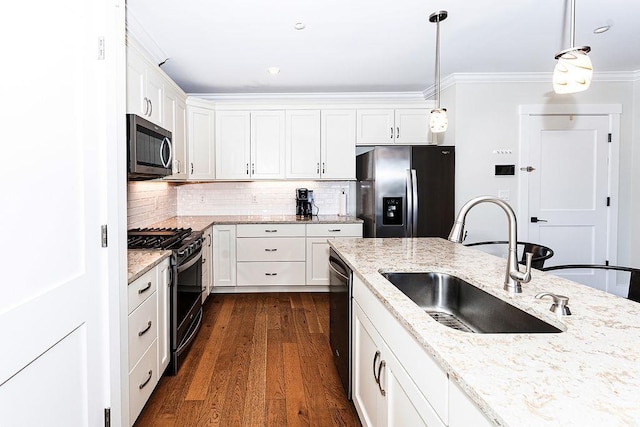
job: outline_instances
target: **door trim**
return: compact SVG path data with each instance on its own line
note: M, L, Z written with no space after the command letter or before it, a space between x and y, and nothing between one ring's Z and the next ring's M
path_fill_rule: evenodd
M608 188L611 201L607 216L607 243L606 256L610 264L617 265L618 247L619 176L620 117L622 111L622 104L586 104L582 105L564 104L551 105L537 104L519 106L519 127L520 131L519 140L519 167L525 167L529 165L529 142L528 137L530 129L530 120L531 116L556 115L597 115L609 117L609 132L612 136L609 148L608 179ZM524 219L529 212L529 173L519 173L518 178L518 204L517 209L518 217ZM521 240L527 241L529 237L528 227L525 227L526 221L521 220L518 228L518 232ZM617 293L613 288L618 288L614 275L607 275L607 291Z

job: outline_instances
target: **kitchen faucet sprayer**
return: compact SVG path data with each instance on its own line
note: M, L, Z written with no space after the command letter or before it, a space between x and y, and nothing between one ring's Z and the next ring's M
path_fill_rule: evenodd
M533 253L526 253L526 267L524 272L520 271L518 266L517 247L517 222L515 214L510 205L502 200L492 196L480 196L466 202L462 207L459 212L449 235L448 240L455 243L461 243L463 240L465 221L467 213L476 205L487 202L495 204L502 208L508 218L508 254L504 285L504 289L512 293L522 293L521 283L528 283L531 279L531 266Z

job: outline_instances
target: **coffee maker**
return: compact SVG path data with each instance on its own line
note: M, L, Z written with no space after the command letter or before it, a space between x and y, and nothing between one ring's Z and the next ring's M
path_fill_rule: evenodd
M296 188L296 216L300 219L311 219L313 214L313 190L309 190L305 188Z

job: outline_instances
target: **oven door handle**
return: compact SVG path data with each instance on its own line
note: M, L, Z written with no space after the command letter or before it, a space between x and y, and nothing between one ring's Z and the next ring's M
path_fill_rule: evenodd
M200 328L202 322L203 312L201 308L196 314L196 319L189 327L188 334L177 347L176 352L177 355L180 355L186 347L188 347L191 342L195 337Z
M178 266L177 271L179 274L192 266L201 259L202 252L201 248L197 255L193 256L191 260L190 260L186 263Z

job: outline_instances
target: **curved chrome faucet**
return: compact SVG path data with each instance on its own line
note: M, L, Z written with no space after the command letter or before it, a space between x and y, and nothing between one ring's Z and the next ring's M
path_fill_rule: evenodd
M517 245L517 222L515 214L511 206L502 200L492 196L480 196L470 200L462 206L456 218L453 226L449 235L448 240L455 243L461 243L463 239L464 229L466 216L471 209L478 204L486 202L498 205L507 214L509 231L508 240L508 254L504 285L504 289L512 293L522 293L521 283L528 283L531 279L531 265L533 253L526 253L526 268L524 272L520 271L518 266Z

